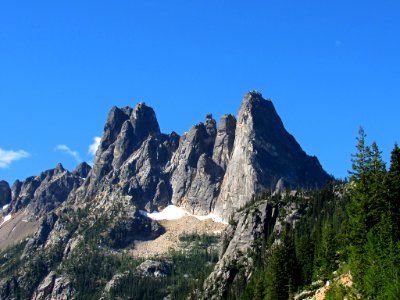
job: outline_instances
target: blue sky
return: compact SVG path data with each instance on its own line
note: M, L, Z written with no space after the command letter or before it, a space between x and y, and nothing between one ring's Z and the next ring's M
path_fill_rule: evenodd
M271 98L287 129L297 140L308 154L316 155L325 169L337 177L346 177L359 126L363 125L370 140L376 140L387 160L395 141L400 142L400 128L398 116L400 111L400 1L227 1L220 0L184 1L1 1L0 7L0 178L12 182L54 167L59 161L70 170L81 160L91 161L94 157L87 152L95 137L101 135L106 116L111 106L132 106L143 100L155 109L162 131L183 133L210 112L218 119L224 113L237 113L243 94L249 90L259 90L267 98Z

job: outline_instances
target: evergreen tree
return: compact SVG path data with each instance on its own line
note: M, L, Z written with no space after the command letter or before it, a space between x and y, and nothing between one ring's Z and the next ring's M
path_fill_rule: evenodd
M350 230L349 234L350 248L350 264L356 281L361 282L364 274L365 261L364 252L364 246L366 243L366 236L368 231L367 224L367 218L369 197L371 193L370 183L372 160L372 153L369 147L365 143L366 136L363 128L360 128L357 146L357 153L353 155L352 164L352 168L350 180L351 196L351 202L348 209Z
M318 246L315 261L316 259L317 275L318 277L329 278L337 266L335 260L336 262L336 249L337 251L336 238L332 226L329 222L325 222L322 228L321 240Z
M300 281L300 271L296 257L295 246L293 237L293 233L288 224L282 235L282 240L280 244L275 246L272 253L271 259L270 259L267 273L268 281L267 291L265 299L270 300L286 300L296 291Z
M394 147L391 154L391 163L388 175L387 185L388 185L389 202L388 206L389 212L389 217L391 221L393 228L393 238L396 240L400 240L400 148L396 143Z
M263 277L261 277L257 282L254 292L253 300L263 300L265 296L265 290Z

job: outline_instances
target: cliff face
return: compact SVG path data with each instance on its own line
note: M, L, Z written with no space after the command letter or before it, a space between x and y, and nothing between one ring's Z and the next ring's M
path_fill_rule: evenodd
M318 162L317 158L308 156L301 148L292 135L287 132L271 101L262 99L261 94L253 92L246 94L239 111L235 134L233 149L229 160L219 196L215 206L215 213L225 218L247 203L253 195L257 195L267 191L272 192L283 187L298 188L314 188L323 186L329 177Z

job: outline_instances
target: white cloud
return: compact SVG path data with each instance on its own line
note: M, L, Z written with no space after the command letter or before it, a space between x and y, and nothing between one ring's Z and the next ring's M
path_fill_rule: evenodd
M88 152L89 154L94 155L95 155L98 148L100 144L101 138L99 137L94 137L93 142L89 147Z
M19 160L23 158L29 157L31 155L27 152L22 150L17 151L9 150L3 150L1 147L0 149L0 168L5 168L9 166L13 161L15 161Z
M72 156L79 164L82 161L78 152L76 151L71 150L68 146L62 144L55 146L55 151L59 151L69 155Z

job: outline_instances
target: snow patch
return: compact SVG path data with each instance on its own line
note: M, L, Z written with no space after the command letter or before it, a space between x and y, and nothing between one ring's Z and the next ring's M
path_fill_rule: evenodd
M7 204L3 206L2 209L2 210L6 210L9 206L9 204Z
M185 216L191 216L196 218L200 220L204 220L211 219L215 222L226 224L229 224L225 222L222 219L215 215L216 214L211 213L205 216L198 215L194 215L190 213L181 207L178 207L174 205L168 205L165 209L159 212L155 211L151 213L141 210L140 211L141 214L151 219L156 220L176 220L181 218Z
M0 225L1 226L5 223L11 219L12 215L10 214L8 215L6 215L3 220L3 221Z

